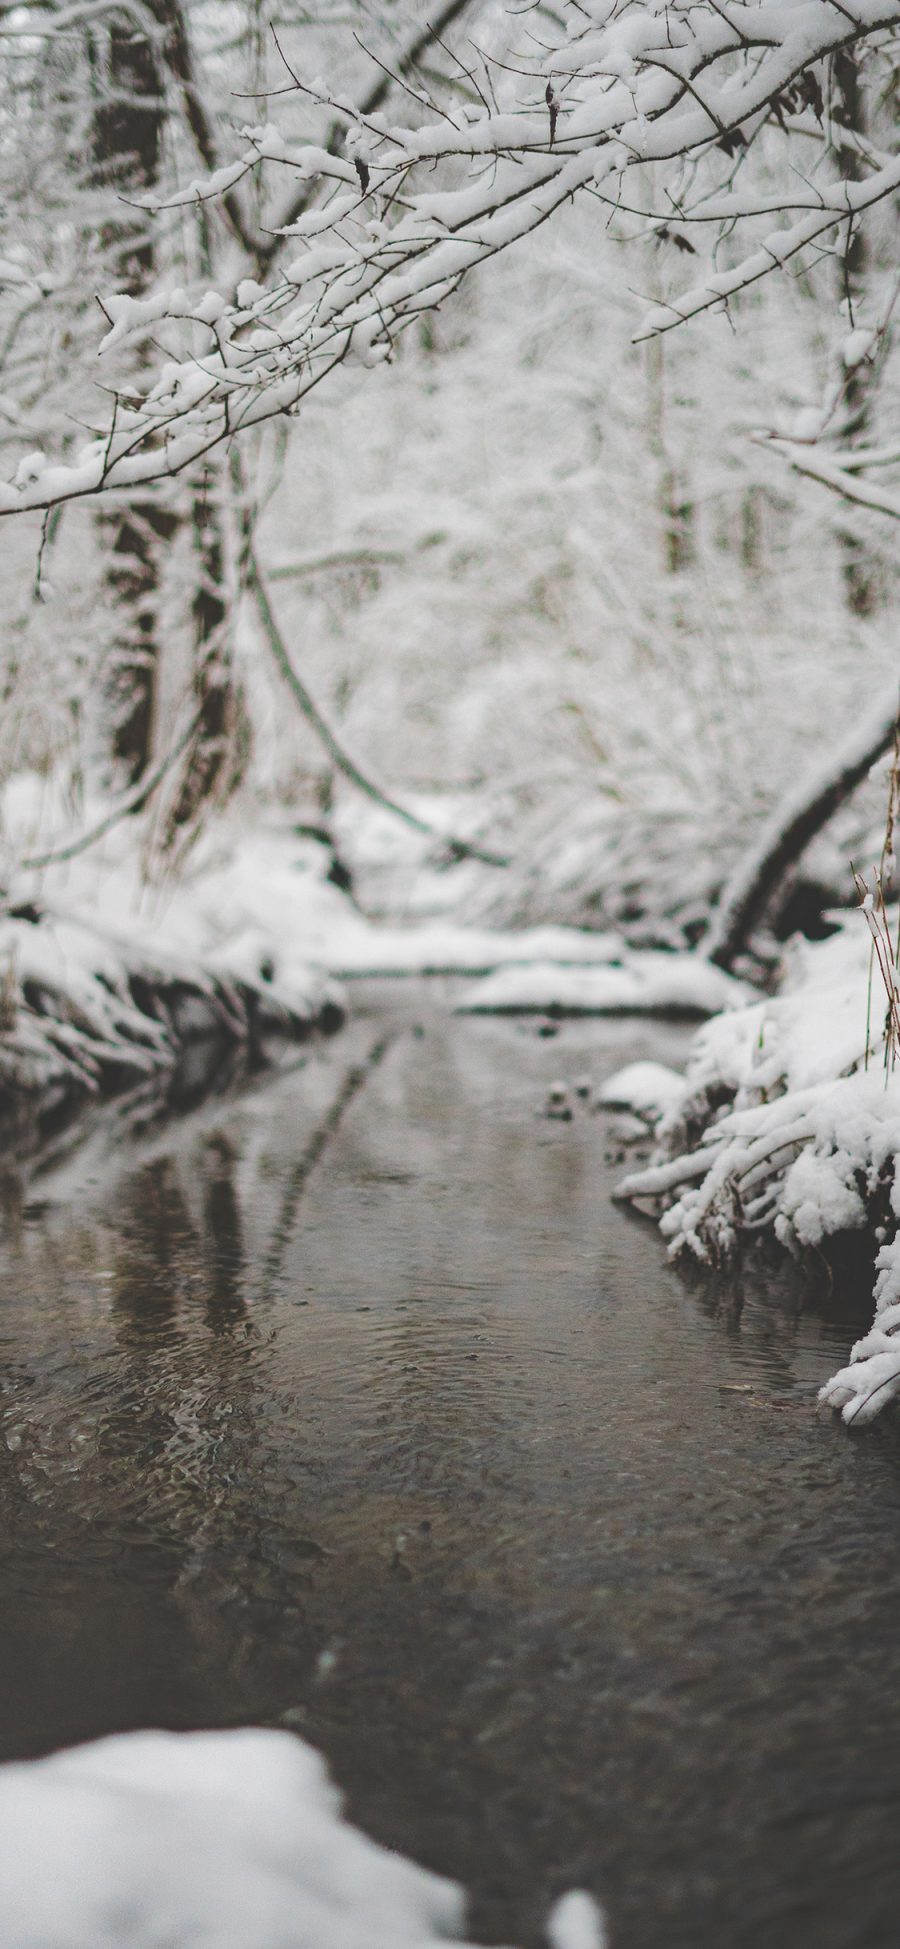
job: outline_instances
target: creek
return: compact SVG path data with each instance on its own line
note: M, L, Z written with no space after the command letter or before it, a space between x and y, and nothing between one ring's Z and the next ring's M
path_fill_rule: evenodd
M580 1101L569 1123L541 1115L553 1082L602 1078L638 1054L683 1061L688 1032L659 1022L570 1021L545 1038L529 1022L454 1017L449 987L363 988L346 1032L172 1123L107 1110L92 1134L26 1179L6 1162L0 1312L0 1757L19 1757L118 1728L263 1723L291 1726L325 1752L360 1826L470 1888L475 1939L535 1946L550 1896L573 1884L593 1888L609 1907L615 1949L893 1949L899 1912L900 1440L891 1416L856 1439L815 1411L815 1393L866 1321L870 1288L852 1276L818 1292L793 1266L748 1266L740 1279L689 1281L668 1264L656 1229L610 1202L622 1166L615 1120Z

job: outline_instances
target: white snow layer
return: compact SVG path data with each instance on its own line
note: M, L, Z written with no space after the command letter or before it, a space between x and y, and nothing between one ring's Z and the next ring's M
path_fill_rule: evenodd
M630 1110L649 1123L658 1122L665 1113L683 1098L685 1081L679 1073L658 1062L643 1059L627 1065L608 1078L600 1087L596 1096L596 1103L604 1108Z
M753 991L697 955L629 949L620 943L617 956L602 967L563 967L546 960L530 966L502 970L480 982L461 1005L465 1012L583 1015L635 1012L705 1015L742 1005Z
M550 1949L606 1949L607 1938L602 1916L593 1898L584 1892L574 1890L560 1898L551 1913L547 1927L547 1936Z
M0 824L10 862L56 855L50 863L15 869L7 906L41 915L0 921L0 1085L20 1094L110 1088L169 1067L185 1041L219 1027L241 1039L251 1029L288 1029L338 1000L326 976L403 975L490 975L469 994L468 1008L542 1008L581 1013L636 1010L709 1013L744 998L744 989L693 956L630 952L619 936L556 926L506 932L436 920L417 926L375 926L328 877L332 854L305 833L228 812L202 833L176 879L164 871L147 874L137 824L122 820L82 852L66 855L66 809L60 783L18 774L1 793ZM156 1001L135 1000L147 981Z
M284 993L305 984L311 963L339 978L439 973L479 975L505 965L525 962L608 963L623 950L618 935L554 926L515 932L472 928L441 920L408 927L372 923L327 876L331 862L328 849L281 821L250 823L246 810L222 814L195 843L177 880L164 876L156 886L145 879L133 822L123 821L98 843L71 859L16 874L10 900L34 900L64 914L91 915L96 924L146 947L162 944L168 952L194 957L215 972L254 981L265 963ZM47 851L47 825L65 835L62 812L47 807L45 782L23 774L10 781L0 799L0 824L11 861Z
M430 1949L464 1932L464 1898L458 1886L369 1841L343 1818L339 1796L318 1753L287 1732L247 1729L225 1732L176 1734L153 1731L114 1736L43 1760L0 1766L0 1903L3 1949L405 1949ZM604 1949L603 1921L591 1896L573 1892L556 1904L547 1923L551 1949Z
M814 1247L842 1232L881 1222L883 1242L876 1260L875 1319L872 1330L852 1348L849 1364L822 1389L821 1398L841 1411L846 1423L868 1421L900 1391L900 1073L885 1072L880 1045L866 1050L870 936L856 917L829 940L796 949L782 994L712 1020L697 1033L682 1090L673 1095L658 1130L659 1148L650 1165L625 1179L620 1196L657 1203L672 1255L687 1250L713 1265L728 1255L751 1230L769 1230L787 1247ZM881 1020L878 989L872 1004L872 1022Z
M258 978L245 984L230 978L224 965L217 968L153 942L149 929L113 933L59 914L45 914L39 922L23 917L0 917L0 1091L19 1101L38 1096L46 1105L68 1097L74 1088L91 1094L143 1081L172 1067L186 1043L213 1035L244 1044L268 1032L291 1034L306 1029L327 1005L339 1009L339 990L321 973L307 966L288 992Z

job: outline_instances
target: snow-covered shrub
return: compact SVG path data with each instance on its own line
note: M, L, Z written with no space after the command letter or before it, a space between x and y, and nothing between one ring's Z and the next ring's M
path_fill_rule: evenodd
M715 1266L736 1252L751 1234L769 1233L790 1251L821 1247L844 1232L870 1229L877 1244L874 1325L851 1351L850 1363L822 1389L822 1398L842 1411L845 1423L870 1420L900 1389L900 1114L900 1075L884 1067L878 1047L866 1048L869 938L856 918L827 941L797 948L782 994L709 1021L697 1035L682 1090L658 1126L658 1151L648 1166L624 1179L620 1196L657 1207L672 1256L685 1252Z

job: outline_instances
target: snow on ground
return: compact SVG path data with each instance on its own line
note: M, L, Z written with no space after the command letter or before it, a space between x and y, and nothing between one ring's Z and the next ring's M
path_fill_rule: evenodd
M596 1094L597 1107L634 1111L635 1115L656 1124L676 1102L680 1102L684 1093L684 1081L677 1071L655 1061L643 1060L629 1064L603 1083Z
M143 1732L116 1736L39 1761L0 1766L0 1900L4 1949L224 1949L425 1949L463 1935L465 1903L458 1886L369 1841L342 1817L340 1798L318 1753L289 1733L245 1729L218 1733ZM592 1898L575 1890L555 1905L547 1922L551 1949L603 1949L603 1922Z
M212 1036L232 1042L257 1043L267 1034L292 1035L306 1031L316 1019L339 1020L339 994L334 985L310 968L287 996L270 983L238 981L139 935L136 941L61 915L45 914L40 920L20 914L0 919L0 969L2 973L0 1056L0 1088L17 1100L40 1094L47 1108L75 1092L92 1094L141 1082L172 1068L186 1044Z
M440 916L408 926L371 922L336 881L333 852L305 829L243 807L218 816L197 839L176 876L154 857L152 820L121 819L83 848L76 842L103 824L102 802L82 808L76 832L59 782L21 774L7 784L0 802L0 823L7 862L7 917L0 921L0 1084L12 1095L54 1099L66 1093L112 1089L170 1067L187 1040L219 1033L244 1041L260 1030L292 1032L340 1005L328 975L347 981L366 976L453 975L483 979L467 1005L476 1010L534 1009L573 1013L641 1010L706 1013L744 999L745 990L695 956L634 952L614 933L548 925L517 931L470 927Z
M466 1013L546 1013L564 1015L585 1015L638 1012L704 1016L745 1003L752 990L696 955L629 949L620 941L618 954L602 967L565 967L545 960L526 967L507 968L480 982L460 1005Z
M612 962L624 952L619 935L550 925L517 932L473 928L438 918L411 926L372 923L328 876L332 863L330 850L281 818L253 823L246 809L220 815L199 838L177 878L145 878L134 821L123 821L100 841L74 858L14 875L10 898L37 902L59 914L91 914L97 925L146 947L163 943L168 951L196 959L215 973L254 981L262 972L287 995L307 980L310 963L346 980L366 975L483 974L506 965L541 961L576 965ZM7 787L0 810L0 821L12 859L45 850L48 816L41 782L20 777ZM65 831L60 809L55 829Z
M851 1352L849 1364L822 1389L822 1399L841 1410L846 1423L868 1421L900 1391L900 1073L885 1074L878 1032L885 999L876 982L871 1009L876 1032L867 1055L868 933L857 915L829 940L796 948L782 994L715 1018L699 1030L681 1091L671 1100L658 1126L658 1151L648 1167L626 1177L619 1195L660 1208L660 1223L673 1255L688 1251L709 1264L721 1263L752 1232L769 1231L789 1250L815 1247L843 1232L871 1227L880 1246L875 1263L875 1322ZM623 1074L605 1086L616 1101L628 1100L628 1078Z
M218 972L255 980L263 969L286 995L306 982L311 962L344 981L366 976L479 975L507 964L546 959L572 964L610 961L622 950L618 935L584 933L574 928L545 927L518 933L471 929L452 921L434 920L407 927L372 923L327 876L331 864L328 849L283 825L252 831L224 819L197 844L178 883L155 890L142 889L127 859L110 872L85 859L58 894L82 911L87 892L102 908L119 910L123 894L139 931L150 925L183 954L192 954Z

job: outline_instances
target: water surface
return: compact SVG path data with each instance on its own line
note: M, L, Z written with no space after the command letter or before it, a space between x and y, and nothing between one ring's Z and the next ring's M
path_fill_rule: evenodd
M6 1218L0 1305L1 1755L10 1758L126 1726L285 1723L327 1753L355 1816L372 1834L467 1882L483 1939L535 1945L549 1896L577 1881L608 1901L617 1948L893 1949L899 1911L900 1441L890 1418L856 1439L814 1412L815 1387L843 1358L868 1304L861 1280L823 1298L792 1272L711 1287L668 1268L656 1230L609 1203L617 1175L610 1122L581 1108L569 1124L539 1115L553 1081L602 1076L641 1052L679 1058L685 1033L644 1024L572 1023L545 1041L530 1024L453 1018L439 1002L405 985L394 1005L374 995L348 1031L283 1074L208 1105L181 1123L130 1134L123 1114L53 1168L23 1182L10 1166L0 1187Z

